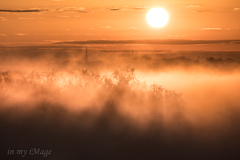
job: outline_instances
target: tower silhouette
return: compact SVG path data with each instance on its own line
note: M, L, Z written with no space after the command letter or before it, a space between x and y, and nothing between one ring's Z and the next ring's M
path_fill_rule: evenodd
M85 63L88 63L88 51L86 46L85 60Z

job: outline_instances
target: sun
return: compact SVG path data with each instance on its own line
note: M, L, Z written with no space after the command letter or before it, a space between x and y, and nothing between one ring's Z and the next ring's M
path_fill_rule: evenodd
M167 11L162 8L154 8L150 10L147 14L146 19L147 17L147 22L153 27L161 27L163 26L168 22L169 16L167 12Z

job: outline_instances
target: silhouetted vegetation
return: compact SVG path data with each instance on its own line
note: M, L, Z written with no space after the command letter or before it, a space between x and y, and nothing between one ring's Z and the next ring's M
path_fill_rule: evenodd
M0 52L0 129L0 155L2 159L20 159L18 155L6 155L8 149L26 149L37 148L53 150L52 155L46 158L55 160L76 159L141 159L200 159L232 159L239 157L240 139L239 117L240 113L239 104L239 52L179 51L180 52L160 51L139 51L119 50L112 52L90 49L86 56L85 47L73 46L33 46L35 47L3 48ZM23 159L42 159L42 156L28 156ZM161 86L162 82L169 87Z

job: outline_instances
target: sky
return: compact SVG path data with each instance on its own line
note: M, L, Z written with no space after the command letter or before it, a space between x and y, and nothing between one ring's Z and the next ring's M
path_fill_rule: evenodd
M122 40L155 39L179 39L202 40L215 40L240 39L240 4L239 0L167 0L169 1L158 0L71 0L0 0L0 43L23 42L47 42L70 41L95 40ZM158 28L151 27L146 20L146 15L149 10L156 7L162 7L169 13L169 21L165 26Z

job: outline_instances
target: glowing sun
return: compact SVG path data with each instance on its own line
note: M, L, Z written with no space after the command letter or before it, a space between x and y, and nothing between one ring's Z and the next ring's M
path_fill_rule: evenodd
M167 12L167 11L162 8L154 8L150 10L147 14L147 21L149 24L150 25L153 27L161 27L163 26L168 22L169 16Z

